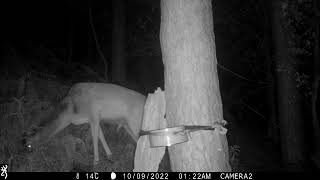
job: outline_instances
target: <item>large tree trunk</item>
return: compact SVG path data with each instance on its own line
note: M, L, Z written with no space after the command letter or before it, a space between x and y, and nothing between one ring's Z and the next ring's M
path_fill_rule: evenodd
M125 49L126 45L126 28L125 26L126 22L125 5L125 1L123 0L113 0L112 2L113 16L112 23L113 21L112 38L112 81L117 83L120 84L124 84L126 80L126 53Z
M160 35L162 52L165 70L166 114L169 128L182 125L211 125L215 122L223 120L222 108L217 71L217 63L213 27L212 9L210 0L197 1L193 0L161 0L161 26ZM175 145L169 148L172 171L230 171L230 167L228 161L228 148L226 136L215 131L197 131L192 134L192 140L186 143Z
M289 170L293 170L299 167L305 159L303 151L305 147L304 144L304 133L303 120L301 114L300 101L300 97L297 87L296 89L295 74L296 65L294 57L289 54L289 41L287 24L284 9L288 3L287 1L273 0L272 3L271 13L273 40L275 48L275 61L276 65L275 69L277 90L278 108L278 118L280 122L280 130L282 150L282 156L284 164Z

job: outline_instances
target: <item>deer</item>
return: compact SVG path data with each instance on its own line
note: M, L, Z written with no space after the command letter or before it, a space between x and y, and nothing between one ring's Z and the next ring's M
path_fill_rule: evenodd
M94 156L93 165L97 165L99 161L98 144L98 139L100 140L107 155L109 158L112 154L105 138L99 122L103 122L118 125L118 130L122 126L132 139L136 142L138 140L141 127L146 97L138 92L132 90L118 85L105 83L77 83L71 87L67 94L56 108L56 117L32 136L26 139L25 146L30 150L38 147L48 141L59 132L71 124L78 125L88 123L90 126L93 143Z

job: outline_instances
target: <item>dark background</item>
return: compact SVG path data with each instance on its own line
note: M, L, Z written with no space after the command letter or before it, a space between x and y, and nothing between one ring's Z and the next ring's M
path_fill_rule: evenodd
M96 75L92 75L83 69L83 65L90 67L102 77L104 73L104 64L97 50L89 20L90 16L90 8L95 32L101 49L108 64L108 82L113 82L111 75L112 41L112 10L111 1L103 0L81 1L61 0L47 1L17 1L1 2L0 8L1 28L0 80L5 82L9 80L16 81L27 74L31 74L31 78L57 82L69 86L75 83L84 81L95 82L99 81ZM243 1L239 0L213 1L214 28L219 74L219 79L225 118L230 124L228 136L229 145L237 149L237 144L241 149L236 158L240 170L279 170L280 155L279 144L271 140L267 133L268 129L267 92L271 82L268 78L266 53L262 46L266 34L270 30L266 23L267 14L265 7L257 0ZM151 93L158 87L164 88L163 68L159 38L160 22L160 0L130 0L125 2L126 14L126 37L125 56L127 64L127 86L144 94ZM299 90L303 97L304 116L306 120L306 128L311 128L311 114L310 95L313 72L313 45L308 46L302 43L297 45L306 51L299 56L299 66L298 73L303 74ZM17 89L2 82L1 100L5 101L17 96ZM307 20L304 25L296 27L296 34L306 34L301 38L312 39L309 34L311 25ZM312 17L310 2L301 5L301 19L307 19ZM307 137L312 137L312 132L308 131ZM72 46L68 45L71 38ZM59 97L53 100L59 101Z

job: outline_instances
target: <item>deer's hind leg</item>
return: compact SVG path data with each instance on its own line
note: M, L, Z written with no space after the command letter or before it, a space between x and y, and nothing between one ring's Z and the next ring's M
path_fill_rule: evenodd
M107 155L107 156L111 156L112 154L112 153L106 141L102 130L100 124L99 127L99 138L102 144Z
M138 137L135 135L131 129L128 124L127 124L123 125L123 126L125 130L134 141L137 142L138 141Z

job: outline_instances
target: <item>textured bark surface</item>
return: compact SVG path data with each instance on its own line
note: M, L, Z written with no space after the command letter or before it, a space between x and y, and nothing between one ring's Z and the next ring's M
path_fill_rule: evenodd
M214 122L223 120L222 112L222 108L217 71L217 65L213 27L212 9L210 0L199 1L189 0L171 0L173 1L161 0L161 25L160 36L162 52L165 70L166 116L169 127L184 125L212 125ZM228 148L226 136L218 133L218 131L197 131L192 134L192 140L186 143L175 145L169 148L171 167L173 171L230 171L230 167L228 161Z
M133 172L157 172L160 163L165 153L165 147L161 147L153 148L150 147L149 136L141 136L138 141L136 150L135 154L134 167ZM144 107L144 114L143 121L141 129L144 131L148 131L158 129L162 129L168 127L164 118L165 112L165 105L164 92L159 89L152 94L149 94Z
M304 129L302 115L301 117L300 96L296 85L295 76L296 62L293 56L290 55L289 50L290 46L289 45L288 29L285 14L285 8L289 1L272 0L272 9L271 13L273 41L275 49L275 56L274 56L276 64L275 70L277 90L278 108L278 118L280 122L280 129L282 156L284 164L290 169L295 169L300 167L300 163L304 161L304 154L303 150L305 145L304 140Z

